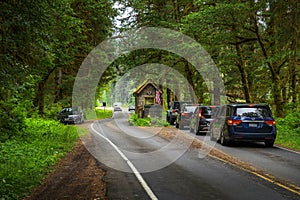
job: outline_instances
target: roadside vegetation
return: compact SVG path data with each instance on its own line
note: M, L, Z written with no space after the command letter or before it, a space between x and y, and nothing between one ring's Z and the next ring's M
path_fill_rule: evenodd
M75 126L63 125L58 122L57 114L62 107L69 107L72 103L72 95L73 87L79 68L91 50L106 39L113 36L127 42L128 38L112 34L146 26L167 28L178 31L191 37L205 48L216 64L221 74L226 90L226 99L228 103L239 102L264 103L271 105L277 118L278 134L276 143L291 148L300 149L299 108L300 96L298 58L299 49L297 45L298 33L297 25L299 10L294 0L262 1L223 1L201 0L191 1L181 0L151 1L121 0L118 11L111 0L83 0L21 1L7 0L0 3L1 28L0 39L0 193L0 199L19 199L43 179L53 164L69 151L78 137ZM125 104L135 102L131 90L137 86L135 77L131 77L125 84L118 86L118 81L128 72L134 68L149 63L160 63L177 71L187 79L195 94L197 103L206 104L219 102L211 102L209 89L200 73L186 60L170 52L149 48L129 52L119 57L107 68L98 82L96 100L92 93L86 93L86 88L82 90L85 99L82 105L87 120L108 118L112 117L112 111L99 109L87 110L99 105L92 105L94 101L111 103L121 101ZM171 101L183 98L185 94L192 92L178 82L174 87L174 91L162 85L157 85L162 92L165 108ZM150 118L138 119L134 113L128 121L135 126L169 126L164 120ZM153 71L152 75L160 79L164 83L170 83L178 78L168 74ZM121 19L122 28L114 26L115 16L129 11L132 13ZM127 47L117 46L120 51ZM289 103L296 106L288 108Z
M131 125L138 126L152 126L161 127L165 127L169 126L169 123L164 120L156 118L149 118L151 117L143 118L138 118L138 116L135 112L134 114L132 114L128 120Z
M294 149L300 151L300 112L296 112L289 114L284 118L279 118L275 121L277 121L277 133L276 144L289 148Z
M94 108L96 109L91 109L84 111L85 115L85 119L88 120L97 120L95 119L99 120L102 119L111 118L113 114L112 110L107 109L103 110L105 109Z
M30 193L33 188L42 181L51 170L53 165L69 151L70 151L79 136L75 126L66 126L60 123L56 120L51 120L31 118L25 118L23 131L9 140L3 141L0 144L0 175L1 179L0 190L0 199L19 199Z

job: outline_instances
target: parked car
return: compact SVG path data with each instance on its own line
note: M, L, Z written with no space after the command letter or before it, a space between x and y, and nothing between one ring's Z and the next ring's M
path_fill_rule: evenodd
M192 102L188 101L174 101L170 103L169 110L167 112L166 121L170 124L172 125L176 121L178 113L179 115L181 108L181 106L184 104L192 104Z
M239 141L260 142L264 142L267 147L273 147L276 137L276 122L272 116L271 110L269 106L264 104L232 104L224 106L219 110L223 110L224 114L219 116L217 115L212 124L211 133L211 139L219 141L222 145L226 145L232 142Z
M79 124L84 122L84 114L81 108L79 107L66 107L68 108L64 108L58 113L58 117L60 121L61 122L65 124Z
M121 106L115 105L113 109L115 113L117 111L122 111L122 108L120 107Z
M212 107L210 106L198 106L195 110L191 117L190 124L190 132L195 132L196 136L197 135L201 133L205 133L209 132L210 128L210 124L212 120Z
M190 124L190 120L192 115L197 107L197 105L193 105L187 104L185 105L183 105L182 108L181 112L177 115L176 122L175 121L176 128L182 129L186 126L189 126Z
M135 106L134 105L130 105L128 109L128 111L135 111Z

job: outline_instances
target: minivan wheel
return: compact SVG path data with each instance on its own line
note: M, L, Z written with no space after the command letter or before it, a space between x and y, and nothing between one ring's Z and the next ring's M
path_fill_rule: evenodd
M220 141L221 145L225 146L228 145L228 141L225 139L224 134L225 133L221 132L220 137Z
M268 147L273 147L274 143L274 141L265 141L265 146Z
M196 126L196 124L194 127L195 135L199 135L199 130Z

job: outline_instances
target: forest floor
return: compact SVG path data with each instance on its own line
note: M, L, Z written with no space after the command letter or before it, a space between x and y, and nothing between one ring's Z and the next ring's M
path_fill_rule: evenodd
M41 200L39 199L48 200L55 200L68 199L77 200L82 199L103 200L107 200L106 193L106 187L105 183L102 179L106 172L101 168L100 164L87 150L81 140L79 140L70 152L56 165L52 171L42 183L34 189L31 195L25 198L25 200ZM85 122L83 126L86 128L89 126L90 122ZM85 140L85 142L89 142L89 140Z

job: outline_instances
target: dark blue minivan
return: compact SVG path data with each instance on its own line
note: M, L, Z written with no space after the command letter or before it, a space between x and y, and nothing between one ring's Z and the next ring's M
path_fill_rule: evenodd
M215 140L219 141L222 145L226 145L231 142L238 141L264 142L267 147L273 147L276 137L276 122L272 116L271 110L269 106L264 104L230 104L224 106L216 107L213 114L213 120L210 127L211 135L211 140Z

